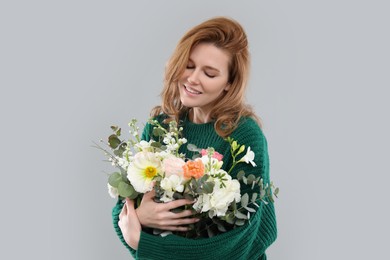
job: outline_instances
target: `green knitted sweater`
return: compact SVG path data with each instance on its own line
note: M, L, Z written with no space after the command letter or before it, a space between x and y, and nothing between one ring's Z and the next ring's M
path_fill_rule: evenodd
M256 213L251 216L250 222L243 226L222 234L210 238L196 239L188 239L174 235L170 235L163 237L150 234L145 231L141 232L138 250L134 250L128 246L123 237L120 229L118 225L119 215L123 206L123 202L119 200L112 212L114 228L120 239L135 259L150 259L154 260L163 259L177 260L204 259L244 259L266 259L265 250L275 241L277 234L276 221L273 203L261 204ZM269 162L266 138L256 122L250 118L242 118L239 125L230 136L240 144L244 144L252 150L255 154L254 161L258 167L253 167L249 164L241 163L236 166L232 174L233 179L240 170L244 170L247 175L251 173L257 176L262 176L265 182L269 182ZM189 144L194 144L200 148L205 148L212 147L221 154L223 155L223 169L229 169L232 164L229 144L224 139L217 135L212 122L204 124L196 124L185 119L182 125L184 129L183 133ZM145 140L150 140L152 127L148 123L145 127L142 138ZM246 192L251 192L250 187L241 186L242 194ZM188 158L192 158L192 153L186 150L184 144L182 147ZM161 115L157 120L162 120Z

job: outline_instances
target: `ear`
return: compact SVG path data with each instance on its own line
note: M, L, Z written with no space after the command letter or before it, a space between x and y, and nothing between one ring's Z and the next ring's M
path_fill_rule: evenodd
M224 89L226 91L228 91L230 89L231 85L230 83L228 84L227 85Z

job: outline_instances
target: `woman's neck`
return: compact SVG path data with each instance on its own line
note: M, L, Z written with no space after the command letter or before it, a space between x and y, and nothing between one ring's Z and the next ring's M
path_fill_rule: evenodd
M189 120L194 123L199 124L208 123L212 121L210 115L210 109L209 111L205 111L200 108L195 108L197 107L190 109L189 114Z

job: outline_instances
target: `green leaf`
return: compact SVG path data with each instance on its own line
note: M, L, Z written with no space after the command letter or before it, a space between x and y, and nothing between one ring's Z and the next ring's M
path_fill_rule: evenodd
M243 183L247 185L248 184L247 179L244 175L242 178Z
M208 213L210 219L212 219L215 214L216 213L212 210L209 210Z
M235 222L236 225L239 226L243 226L245 224L245 220L241 219L237 219Z
M256 210L252 208L248 207L243 207L250 212L252 212L252 213L256 212Z
M217 224L217 227L220 232L227 232L226 228L221 224Z
M235 216L239 219L247 219L247 215L244 214L239 211L237 211L236 213L235 211Z
M193 195L186 193L184 195L185 200L186 199L191 201L195 201L193 200L195 199Z
M202 183L207 181L209 179L210 175L206 174L204 175L200 178L200 182Z
M121 135L121 128L120 128L116 130L116 135L119 136Z
M117 131L118 127L119 126L112 126L110 127L114 132Z
M215 234L209 226L207 226L206 229L207 229L208 237L212 237L216 235Z
M257 199L258 194L257 193L253 193L252 195L251 202L255 202Z
M165 133L162 129L158 128L154 128L153 131L153 135L159 137L159 136L163 136Z
M135 199L138 195L138 194L131 185L128 184L122 181L118 185L118 192L120 196L125 197L129 197L131 199Z
M162 144L158 142L152 142L151 145L152 147L159 148L163 145Z
M205 182L203 186L203 189L204 193L208 194L213 192L213 189L215 185L215 183L211 182Z
M118 150L114 150L114 155L119 156L117 157L122 157L124 150L122 149L116 149Z
M240 170L237 174L237 180L240 180L244 177L245 173L243 170Z
M227 214L226 217L226 222L230 224L234 224L235 220L235 217L233 213L229 213L231 214Z
M122 177L121 173L117 172L115 172L111 174L108 179L108 183L112 186L116 188L118 188L119 183L122 182Z
M114 149L115 149L119 146L121 142L119 138L118 139L117 135L113 134L109 136L108 141L110 147Z
M177 192L174 192L173 197L175 200L182 199L184 199L184 196L181 194Z
M235 200L233 200L232 204L231 204L233 211L236 211L237 209L237 204Z
M277 187L274 192L274 196L275 194L276 198L279 192L279 187Z
M187 150L194 152L198 152L202 149L199 149L196 145L192 144L188 144L187 146Z
M255 175L251 174L248 176L247 175L247 180L248 184L252 184L252 181L253 183L256 179Z
M242 194L241 201L241 205L242 207L246 207L248 205L249 197L249 196L246 192L243 196Z

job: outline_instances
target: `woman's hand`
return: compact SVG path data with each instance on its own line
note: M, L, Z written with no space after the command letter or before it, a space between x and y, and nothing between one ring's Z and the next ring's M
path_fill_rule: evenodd
M155 191L153 190L145 194L144 195L140 205L136 210L137 215L140 222L143 226L164 230L175 231L187 231L191 228L181 225L186 225L194 223L200 220L197 218L187 218L195 213L191 210L185 210L179 213L175 213L169 210L193 203L194 202L186 199L175 200L175 201L164 203L156 203L153 199L155 195Z
M129 246L135 250L137 250L141 232L141 225L138 219L134 206L134 201L129 199L130 198L126 198L126 202L123 207L121 212L119 215L119 220L118 224L122 232L124 238L126 242Z

